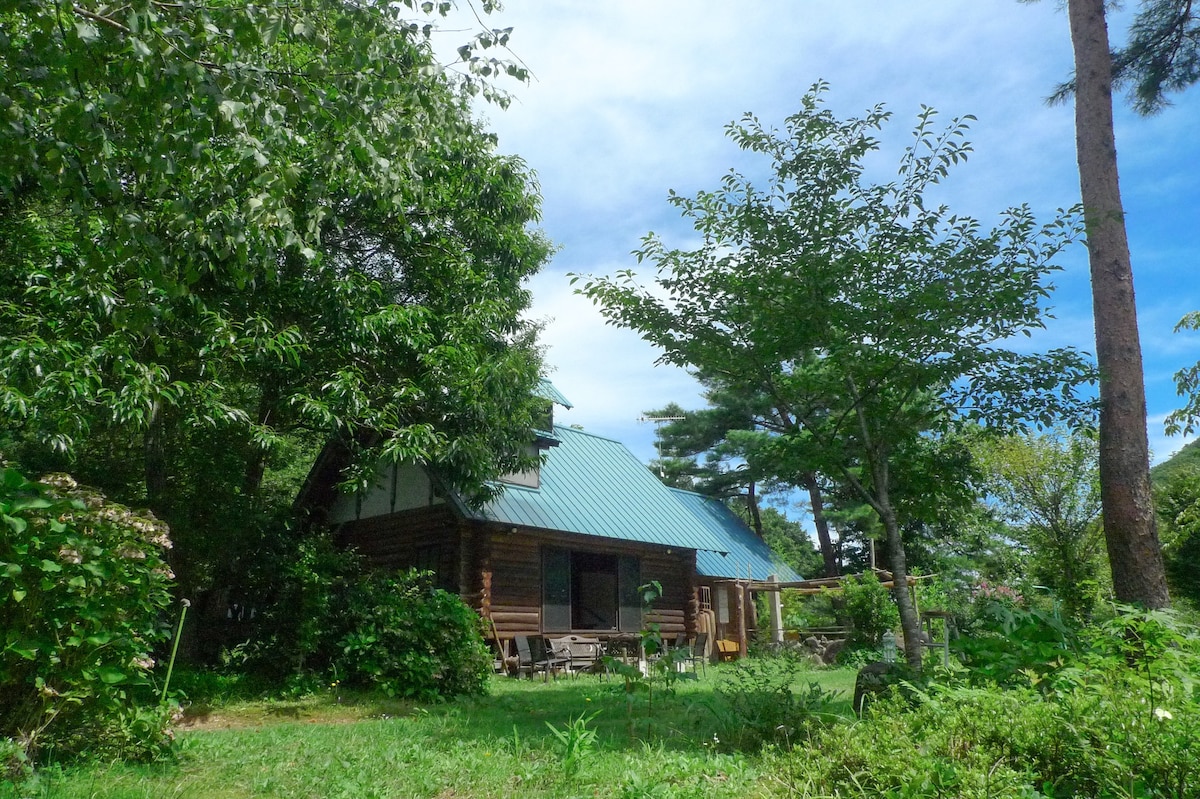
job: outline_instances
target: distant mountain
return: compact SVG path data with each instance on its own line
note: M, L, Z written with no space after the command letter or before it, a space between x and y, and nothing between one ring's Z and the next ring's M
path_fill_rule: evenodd
M1200 439L1186 445L1182 448L1169 459L1151 468L1150 472L1152 484L1156 486L1162 485L1174 474L1185 471L1200 471Z

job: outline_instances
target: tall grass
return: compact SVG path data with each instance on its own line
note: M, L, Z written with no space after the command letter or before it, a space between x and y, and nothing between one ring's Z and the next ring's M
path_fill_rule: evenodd
M373 698L337 696L332 690L303 700L242 702L206 707L203 726L179 731L178 754L172 762L143 765L115 763L44 770L22 789L0 787L0 796L73 799L219 799L241 797L392 799L398 797L638 797L775 796L778 786L757 757L720 752L713 739L717 721L710 709L714 682L721 679L721 669L707 679L681 683L673 696L656 695L651 716L643 699L636 702L631 726L622 685L590 676L549 682L496 678L487 697L423 706ZM551 728L564 729L583 715L596 739L567 765L563 745ZM853 670L798 674L798 682L819 678L828 689L852 690Z

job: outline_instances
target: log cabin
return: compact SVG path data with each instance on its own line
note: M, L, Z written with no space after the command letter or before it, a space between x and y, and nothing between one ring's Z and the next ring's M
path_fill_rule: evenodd
M357 550L375 567L430 571L441 588L457 593L490 623L498 646L505 647L516 635L584 635L603 639L636 633L656 623L665 639L708 631L710 641L736 642L742 654L757 627L749 583L755 581L800 579L747 525L718 500L666 486L619 441L553 422L553 408L572 405L546 380L541 392L551 406L545 430L535 432L535 446L544 452L540 468L501 478L498 497L473 509L426 467L416 464L385 466L368 492L352 495L336 493L338 461L327 454L314 466L302 499L329 521L340 545ZM662 595L644 609L639 587L654 581L662 587Z

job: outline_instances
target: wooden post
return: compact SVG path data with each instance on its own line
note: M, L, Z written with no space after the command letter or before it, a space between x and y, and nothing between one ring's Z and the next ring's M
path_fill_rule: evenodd
M745 590L740 581L734 582L735 594L735 615L738 621L738 641L739 647L738 658L746 654L748 641L747 628L746 588Z
M482 616L490 620L492 616L491 602L492 598L492 564L490 535L483 531L477 531L476 540L477 554L479 558L479 579L480 583L479 602L479 611Z
M699 629L700 595L700 589L695 561L695 553L693 552L686 570L687 592L688 599L686 604L684 621L685 637L689 640L694 639Z
M781 589L777 588L778 578L773 574L768 576L768 583L776 584L769 596L769 615L771 631L771 641L778 644L783 642L782 611L782 596Z

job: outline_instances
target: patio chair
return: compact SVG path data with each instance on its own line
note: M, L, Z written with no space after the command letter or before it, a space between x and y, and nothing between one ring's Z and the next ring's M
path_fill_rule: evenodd
M672 667L684 656L678 653L681 648L686 648L686 637L682 634L675 636L659 636L657 650L653 652L646 651L646 661L652 665L666 658L673 661Z
M708 640L708 632L698 632L691 646L689 654L684 658L684 662L689 663L694 674L696 670L697 663L699 663L702 673L706 675L706 671L707 657L706 652Z
M552 672L565 668L569 660L553 656L548 653L544 638L536 636L515 636L514 641L518 655L518 674L527 670L532 680L534 673L542 672L547 682Z
M531 653L535 662L540 662L547 674L568 671L571 663L571 657L556 652L549 646L546 639L540 636L536 636L529 639Z
M603 665L601 673L602 678L613 675L617 664L636 665L639 659L640 640L636 637L628 635L618 635L607 638L604 642L602 654L600 660Z

